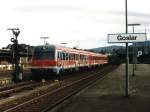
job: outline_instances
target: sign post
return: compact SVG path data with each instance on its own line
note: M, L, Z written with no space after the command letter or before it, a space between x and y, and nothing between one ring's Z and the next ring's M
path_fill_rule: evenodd
M126 44L126 71L125 80L126 78L125 83L125 87L126 85L125 92L125 96L127 97L129 94L129 81L128 68L129 61L128 50L128 41ZM125 23L126 32L125 32L127 35L128 31L128 15L127 4L127 0L125 0L125 21L126 25Z
M126 43L126 68L125 83L125 96L129 96L129 81L128 68L129 62L129 58L128 54L129 56L128 51L128 43L141 42L146 41L146 36L147 38L146 33L115 33L113 34L108 34L108 43Z
M135 51L135 43L131 44L133 45L132 48L132 53L133 51L132 58L132 64L133 62L132 66L133 64L132 72L132 76L135 76L136 65L136 61L135 61L137 58ZM140 26L142 24L134 23L132 24L128 24L128 26L132 26L133 28L133 33L135 33L134 30L135 25L136 26Z

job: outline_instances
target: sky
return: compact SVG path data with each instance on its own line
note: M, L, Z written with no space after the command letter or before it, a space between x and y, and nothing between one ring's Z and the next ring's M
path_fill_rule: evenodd
M53 44L61 45L61 43L69 43L65 46L72 47L77 46L80 48L86 49L112 45L107 43L107 34L112 33L125 33L125 0L0 0L0 48L4 47L11 43L9 38L12 38L12 32L7 30L9 28L19 28L21 32L18 38L19 43L25 43L31 45L43 45L43 40L39 37L50 37L47 40L48 43ZM149 39L150 27L150 6L149 8L150 0L128 0L128 23L138 23L142 25L135 27L135 32L145 32L146 28L148 40ZM132 32L132 27L129 27L128 32ZM114 44L117 45L119 44Z

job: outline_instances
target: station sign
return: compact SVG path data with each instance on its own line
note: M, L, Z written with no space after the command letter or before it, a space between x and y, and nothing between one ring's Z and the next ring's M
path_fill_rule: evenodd
M146 41L146 36L147 38L146 33L116 33L114 34L108 34L107 39L108 37L108 43L128 43L141 42Z

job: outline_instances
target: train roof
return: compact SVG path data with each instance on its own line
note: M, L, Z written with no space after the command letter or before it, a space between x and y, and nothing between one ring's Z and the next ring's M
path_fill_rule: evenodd
M93 53L95 52L88 51L77 49L70 48L63 46L56 45L52 45L48 44L49 45L43 45L35 46L35 49L38 49L39 51L44 49L45 50L49 51L50 50L57 50L66 51L74 53L78 53L88 55L92 55L97 56L106 57L106 55L98 53Z
M43 50L43 48L46 49L55 49L56 46L54 45L37 45L39 46L34 46L34 49L42 50L41 49Z

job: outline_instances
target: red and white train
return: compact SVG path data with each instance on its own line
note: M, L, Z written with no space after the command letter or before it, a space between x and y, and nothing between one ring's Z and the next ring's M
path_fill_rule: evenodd
M78 70L81 68L85 67L89 68L93 66L103 65L107 63L107 56L102 54L90 52L90 51L79 50L65 47L53 45L46 45L42 46L36 46L34 49L33 56L31 64L32 65L31 70L32 74L42 74L43 72L48 74L54 72L52 73L59 74L64 71L69 70Z

